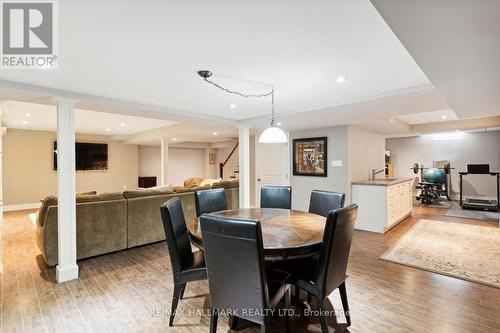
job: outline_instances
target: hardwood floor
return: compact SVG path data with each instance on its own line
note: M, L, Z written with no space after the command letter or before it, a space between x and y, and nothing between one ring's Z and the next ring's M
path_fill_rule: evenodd
M166 244L163 242L79 261L80 279L62 284L55 283L55 269L44 266L34 236L34 229L28 217L29 211L4 213L1 247L1 256L4 270L0 280L1 320L1 332L208 332L209 317L200 316L199 312L210 307L207 282L188 283L184 299L179 302L179 310L186 312L176 317L174 327L168 328L168 319L173 286ZM347 288L351 310L352 324L348 332L500 332L500 289L494 288L388 262L377 259L420 218L436 219L461 223L471 223L495 227L494 223L445 217L443 209L415 207L413 215L384 235L359 231L355 232L348 273ZM318 320L312 317L309 321L302 319L292 321L293 332L321 332ZM330 319L331 332L346 331L344 326ZM221 317L217 332L228 332L227 321ZM337 290L332 297L334 309L342 309ZM274 321L271 332L284 332L281 321ZM254 326L242 332L259 332ZM346 320L340 314L339 322Z

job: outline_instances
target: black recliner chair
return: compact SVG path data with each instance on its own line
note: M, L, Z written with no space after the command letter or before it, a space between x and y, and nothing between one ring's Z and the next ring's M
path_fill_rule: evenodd
M291 209L291 200L292 190L290 186L268 186L266 185L261 187L261 200L260 204L261 208L274 208Z
M267 332L270 318L266 311L274 308L285 295L285 307L290 307L290 289L287 283L290 274L284 272L266 268L264 260L262 235L260 222L256 220L235 219L204 214L200 219L202 233L208 273L212 315L210 326L210 332L215 333L217 328L218 312L238 314L230 320L231 329L236 326L237 318L242 318L261 325L261 332ZM252 314L244 311L249 309L258 311ZM286 318L286 328L288 333L289 327L288 318Z
M175 314L179 299L183 297L185 287L188 282L203 280L207 279L207 273L203 251L192 252L187 229L181 203L179 198L175 197L160 207L161 216L165 232L173 274L174 288L169 326L173 325Z
M351 326L351 322L345 282L347 266L357 212L358 206L354 204L350 206L331 211L328 215L323 236L322 247L319 256L310 257L288 263L280 262L274 267L292 273L291 280L293 284L306 291L318 299L321 309L324 309L324 303L327 298L337 287L339 290L344 311L347 322L347 326ZM328 325L324 312L320 312L320 321L323 333L328 333Z
M224 188L219 189L215 189L198 191L195 192L195 202L197 217L201 216L202 214L225 210L228 210L226 194Z
M312 213L327 217L330 211L333 210L344 207L345 197L345 193L338 192L334 192L318 190L312 190L310 198L309 212Z

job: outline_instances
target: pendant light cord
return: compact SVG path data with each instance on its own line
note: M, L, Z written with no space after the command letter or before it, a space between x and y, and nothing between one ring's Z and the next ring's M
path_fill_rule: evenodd
M227 89L212 81L205 77L204 76L203 80L208 83L227 93L238 95L244 98L261 98L271 96L272 102L272 110L271 123L271 127L275 127L275 108L274 91L275 93L274 86L271 91L266 93L260 94L245 94L240 92Z

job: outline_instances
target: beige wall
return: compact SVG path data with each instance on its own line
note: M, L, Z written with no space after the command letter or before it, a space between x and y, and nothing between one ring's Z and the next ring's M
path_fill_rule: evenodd
M208 158L205 154L205 149L183 148L179 148L169 147L169 153L168 170L169 174L167 184L182 185L187 178L194 177L209 177L212 172L208 167ZM139 176L156 176L159 184L161 173L161 152L160 147L146 146L139 146Z
M3 138L3 177L4 205L35 203L46 196L57 193L57 175L53 168L53 143L56 139L56 132L9 129L7 133ZM108 143L108 171L103 172L97 171L77 171L76 176L76 187L77 191L95 190L101 192L121 191L125 188L136 188L138 175L138 145L126 145L118 141L111 141L108 136L82 135L76 135L77 141L103 143Z

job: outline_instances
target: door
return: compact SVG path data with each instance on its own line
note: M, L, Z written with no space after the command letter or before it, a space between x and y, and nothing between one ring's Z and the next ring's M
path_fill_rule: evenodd
M255 205L260 206L260 193L262 185L289 185L289 168L290 164L289 157L289 147L288 143L270 144L264 144L258 143L258 137L257 135L255 141L256 153L256 174L255 197Z

